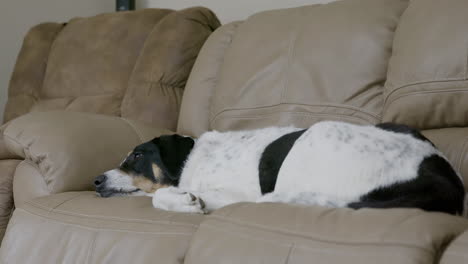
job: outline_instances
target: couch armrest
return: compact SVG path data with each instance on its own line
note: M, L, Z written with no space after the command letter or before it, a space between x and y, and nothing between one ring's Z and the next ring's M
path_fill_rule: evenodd
M317 263L377 263L381 264L392 263L437 263L446 246L468 227L468 219L441 213L431 213L416 209L365 209L355 210L347 208L331 208L271 203L238 203L220 209L205 218L192 238L190 247L185 257L185 263L308 263L312 262Z
M117 117L83 113L69 112L37 112L28 114L16 119L5 129L4 136L6 145L9 151L25 159L17 168L13 184L14 197L16 207L19 202L31 199L37 196L68 191L94 190L92 183L94 177L107 170L116 167L131 149L137 145L161 134L171 134L168 130L149 127L141 123Z

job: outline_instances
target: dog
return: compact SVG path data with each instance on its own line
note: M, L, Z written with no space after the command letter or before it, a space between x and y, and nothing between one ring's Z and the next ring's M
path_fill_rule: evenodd
M240 202L275 202L334 207L365 208L416 208L453 214L462 214L465 194L462 180L441 152L425 137L418 131L407 126L390 123L384 123L373 126L363 126L340 122L322 121L306 129L291 127L273 127L244 131L221 132L213 131L204 133L197 140L179 135L163 135L136 147L117 168L96 177L94 182L97 194L102 197L129 195L152 195L153 206L164 210L193 213L207 213L230 204Z

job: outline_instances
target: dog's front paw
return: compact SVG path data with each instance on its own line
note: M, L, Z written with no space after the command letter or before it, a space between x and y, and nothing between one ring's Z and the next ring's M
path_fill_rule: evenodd
M154 207L159 209L178 212L197 213L204 214L205 204L203 200L191 193L183 191L177 188L171 187L169 188L162 188L157 190L154 195L152 201Z

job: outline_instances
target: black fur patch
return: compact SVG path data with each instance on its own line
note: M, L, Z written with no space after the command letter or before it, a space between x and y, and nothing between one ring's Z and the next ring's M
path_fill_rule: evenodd
M171 135L167 136L163 136L153 139L152 141L156 146L158 150L159 155L159 159L156 164L160 167L164 174L164 178L166 182L162 182L162 184L167 184L177 186L179 182L182 171L184 164L194 145L194 140L191 138L178 135Z
M262 195L268 193L273 192L276 184L278 173L284 160L295 142L306 130L306 129L294 132L282 136L271 143L267 146L262 154L259 164L259 178Z
M416 138L420 140L430 142L434 147L434 144L417 130L406 125L391 123L380 123L382 124L377 124L375 127L388 131L394 132L397 133L409 134Z
M179 135L168 135L164 136L158 137L150 141L137 146L121 165L120 169L128 174L141 175L156 183L157 181L153 171L152 165L155 164L161 169L163 176L160 180L159 184L164 184L176 186L178 185L180 176L184 162L192 149L194 144L194 140L188 137L183 137Z
M418 208L429 211L433 211L444 212L452 214L461 214L463 211L465 190L462 182L450 164L443 158L437 155L431 155L423 160L419 166L417 178L406 182L398 183L372 191L361 198L359 202L352 203L347 206L357 209L365 207L376 208ZM410 134L417 139L432 143L417 130L404 125L400 125L389 123L376 125L376 127L389 131L400 133Z
M418 178L407 182L393 184L393 185L375 190L362 197L359 202L349 204L348 206L356 209L364 207L377 208L418 208L429 211L445 212L451 214L461 214L463 211L464 196L465 192L462 182L449 163L443 158L437 155L433 155L424 159L420 165L418 171Z

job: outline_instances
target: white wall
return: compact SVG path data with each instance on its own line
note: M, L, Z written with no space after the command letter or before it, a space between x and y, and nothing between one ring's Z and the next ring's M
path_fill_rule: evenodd
M223 24L232 21L244 19L254 13L265 10L283 8L294 7L311 4L331 2L335 0L137 0L136 4L137 8L143 8L148 7L161 8L180 9L192 6L204 6L209 8L215 12Z
M75 16L89 16L104 12L112 12L115 8L115 0L5 0L0 2L0 102L0 124L2 123L4 107L7 99L7 93L8 85L19 50L24 36L30 27L36 24L43 22L64 22Z

